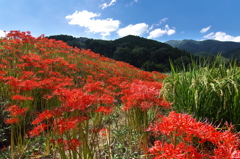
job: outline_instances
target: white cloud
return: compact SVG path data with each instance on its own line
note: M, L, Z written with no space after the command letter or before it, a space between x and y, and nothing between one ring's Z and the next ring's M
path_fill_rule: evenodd
M7 33L7 32L2 31L4 30L0 30L0 38L3 37L5 37Z
M160 28L154 30L150 32L148 38L155 38L163 36L164 34L171 35L176 33L176 29L174 28L170 29L168 25L167 26L166 24L164 29L160 29Z
M100 5L101 9L104 9L113 5L115 5L113 4L117 1L115 0L111 0L111 2L109 4L105 3L104 3Z
M132 6L133 3L137 3L139 1L137 0L133 0L131 3Z
M166 30L168 35L171 35L176 33L176 29L174 28L172 29L171 30L167 24L165 27L165 31Z
M167 31L160 29L156 29L152 31L151 31L148 37L149 38L154 38L162 36L167 33L165 32Z
M209 26L205 28L202 28L200 32L202 33L206 33L211 27L212 26Z
M156 26L160 26L160 25L168 20L168 18L164 18L160 20L158 24L152 24L152 26L148 29L151 30Z
M106 35L107 36L110 35L111 32L118 30L120 23L120 21L118 20L114 20L110 18L104 19L96 19L97 16L98 18L101 14L99 12L99 14L91 12L86 11L88 10L84 10L81 12L77 11L71 15L66 16L65 18L71 21L67 22L71 25L79 25L79 26L87 28L89 32L96 33L100 33L104 39Z
M224 32L215 32L217 33L212 32L210 33L209 34L204 36L203 38L206 39L212 39L220 41L227 41L240 42L240 36L236 36L236 37L229 35L228 35Z
M133 4L138 2L138 0L133 0L131 3L126 5L127 6L132 6Z
M133 25L131 24L124 28L118 30L117 32L120 37L126 36L129 35L135 35L139 36L145 33L146 32L148 32L148 25L144 23L140 23Z
M160 25L168 20L168 18L164 18L160 20L159 25Z

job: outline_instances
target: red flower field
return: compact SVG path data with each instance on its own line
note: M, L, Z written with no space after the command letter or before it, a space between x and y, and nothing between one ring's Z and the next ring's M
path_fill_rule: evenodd
M239 135L234 133L231 125L226 124L226 130L221 130L206 122L196 121L191 115L178 113L172 110L171 103L165 101L160 92L165 75L157 72L146 72L120 61L115 61L95 53L90 50L84 50L72 47L63 42L45 38L43 35L36 38L31 36L30 32L11 31L6 38L0 39L0 94L1 110L5 116L5 121L0 124L10 128L10 138L4 149L0 153L0 157L19 158L42 158L51 156L53 158L69 158L73 159L84 158L118 158L122 157L129 158L183 158L212 158L221 159L240 158L240 152Z

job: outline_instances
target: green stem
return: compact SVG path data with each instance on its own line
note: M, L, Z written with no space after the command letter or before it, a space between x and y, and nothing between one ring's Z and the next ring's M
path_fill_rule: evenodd
M12 159L14 159L14 130L13 132L14 127L12 123L11 125L11 155Z

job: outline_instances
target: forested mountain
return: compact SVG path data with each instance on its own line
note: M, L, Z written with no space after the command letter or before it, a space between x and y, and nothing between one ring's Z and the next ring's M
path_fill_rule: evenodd
M196 41L194 40L169 40L171 41L167 41L166 43L172 46L192 53L196 55L209 56L214 56L218 54L222 54L222 56L229 58L236 59L240 60L240 43L236 42L224 42L213 40Z
M191 57L190 53L179 49L171 47L170 45L153 40L131 35L121 38L114 40L100 40L84 38L77 38L67 35L56 35L47 37L54 39L61 40L68 43L69 45L78 47L79 48L90 49L94 52L119 61L123 61L129 63L134 66L142 69L148 71L154 71L165 72L170 70L169 60L171 59L176 65L182 65L182 61L187 65L190 61Z

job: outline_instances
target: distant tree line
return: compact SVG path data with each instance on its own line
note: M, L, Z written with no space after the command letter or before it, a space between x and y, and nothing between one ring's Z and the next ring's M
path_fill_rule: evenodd
M195 56L188 52L175 48L171 47L170 45L153 40L148 39L137 36L130 35L125 37L114 40L99 40L80 37L81 38L76 38L72 36L66 35L57 35L53 36L49 36L48 38L59 40L61 40L67 43L71 46L76 47L83 49L90 49L94 52L113 59L115 60L122 61L126 62L134 66L146 71L150 71L169 72L170 70L170 65L169 61L171 60L174 64L180 67L190 64L192 59L199 59L199 57Z

